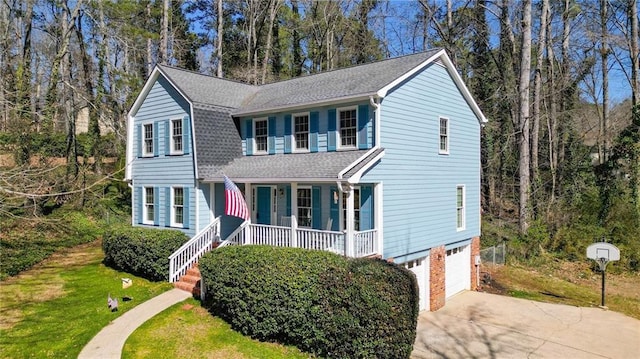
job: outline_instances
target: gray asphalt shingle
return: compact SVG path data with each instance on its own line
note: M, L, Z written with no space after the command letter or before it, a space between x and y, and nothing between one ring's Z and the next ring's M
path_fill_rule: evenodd
M197 157L196 164L200 180L219 180L223 172L235 179L250 178L336 179L338 173L359 159L367 151L324 152L300 154L281 154L262 156L242 156L241 140L233 115L278 109L347 98L372 95L435 55L439 49L429 51L287 80L259 86L255 86L161 65L159 69L187 98L193 104L194 136ZM374 157L377 153L347 172L345 179L352 175Z

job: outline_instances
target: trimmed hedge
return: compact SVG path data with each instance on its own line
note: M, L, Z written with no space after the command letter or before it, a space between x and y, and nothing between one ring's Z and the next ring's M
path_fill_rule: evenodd
M410 271L385 261L372 259L349 259L327 252L260 246L221 247L205 255L199 263L207 294L205 305L214 313L229 322L235 330L262 341L274 341L295 346L304 351L328 358L409 358L415 340L418 311L418 289L415 277Z
M164 230L125 226L117 226L107 231L104 236L102 245L105 256L104 263L117 269L154 281L168 280L169 264L168 256L189 240L188 236L179 230Z

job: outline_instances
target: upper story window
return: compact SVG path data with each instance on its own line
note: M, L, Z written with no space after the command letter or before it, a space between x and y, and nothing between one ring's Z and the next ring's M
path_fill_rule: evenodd
M459 231L465 229L465 190L464 186L457 186L456 193L456 227Z
M184 193L184 189L181 187L172 187L172 205L171 207L172 211L172 215L171 217L172 221L171 226L182 226L184 222L184 200L185 202Z
M439 154L449 154L449 119L440 117L439 122Z
M183 154L183 128L181 119L175 119L171 121L171 145L170 154Z
M255 119L254 122L254 129L255 153L267 153L268 149L268 123L267 119Z
M355 108L351 109L339 110L339 127L340 141L339 143L341 148L355 148L357 144L357 112Z
M295 150L301 151L305 151L309 150L309 114L298 114L294 116L294 128L295 146Z
M149 156L154 154L153 133L153 124L145 124L143 127L143 150L142 152L144 156Z
M312 227L312 193L311 188L297 188L297 203L298 211L297 215L298 225L301 227Z
M143 223L148 224L154 224L155 215L154 192L154 187L144 187L143 211Z

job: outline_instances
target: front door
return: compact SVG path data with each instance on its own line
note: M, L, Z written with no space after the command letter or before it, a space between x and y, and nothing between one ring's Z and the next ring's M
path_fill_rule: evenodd
M256 187L257 195L257 205L256 222L259 224L271 225L271 187Z

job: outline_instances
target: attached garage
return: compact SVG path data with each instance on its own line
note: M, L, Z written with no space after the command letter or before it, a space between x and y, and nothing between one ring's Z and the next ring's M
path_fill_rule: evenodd
M429 296L430 292L429 287L429 257L424 257L419 259L411 261L404 263L405 267L415 274L417 280L419 293L419 310L429 310Z
M445 297L448 298L464 290L469 290L470 288L471 275L470 244L453 248L446 250L445 275Z

